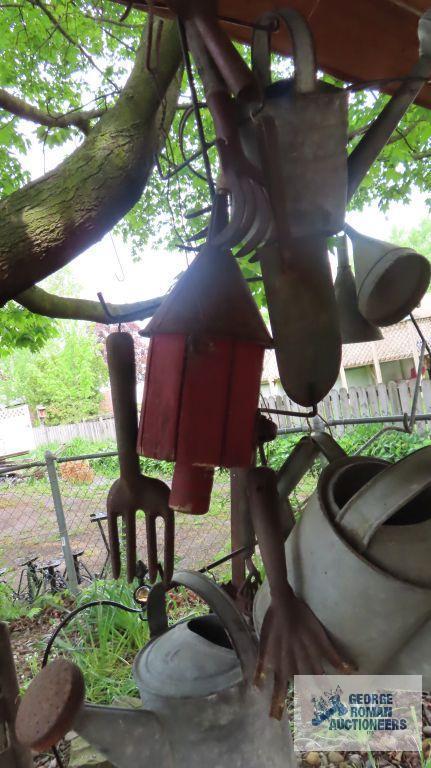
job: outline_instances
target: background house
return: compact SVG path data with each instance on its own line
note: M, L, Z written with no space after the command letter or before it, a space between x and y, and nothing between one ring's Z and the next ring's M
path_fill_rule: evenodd
M358 386L368 386L373 384L395 382L407 380L415 376L417 371L421 344L417 333L410 319L407 318L401 322L381 329L384 337L381 341L343 345L341 370L334 388ZM274 350L268 350L266 354L262 383L262 392L264 396L284 394L279 378ZM425 336L431 343L431 296L427 294L419 308L414 311L414 316L418 321Z

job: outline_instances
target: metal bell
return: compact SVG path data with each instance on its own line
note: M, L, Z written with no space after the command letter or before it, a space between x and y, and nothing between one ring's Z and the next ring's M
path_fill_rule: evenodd
M430 265L427 259L411 248L401 247L360 234L350 226L346 225L344 230L352 241L359 312L371 323L380 326L386 326L399 322L419 304L428 287L430 279Z
M341 335L343 344L357 343L381 340L383 336L379 328L371 324L359 311L354 276L350 266L347 247L347 239L344 235L339 241L337 248L338 269L334 287L338 307Z

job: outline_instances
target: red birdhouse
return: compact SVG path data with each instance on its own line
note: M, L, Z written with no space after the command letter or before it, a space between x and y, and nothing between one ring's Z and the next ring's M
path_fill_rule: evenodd
M206 245L162 304L142 334L151 337L138 439L138 452L147 457L176 462L170 497L170 507L193 514L204 514L209 508L215 466L242 467L249 466L253 458L255 419L257 411L264 350L273 344L237 263L231 253Z

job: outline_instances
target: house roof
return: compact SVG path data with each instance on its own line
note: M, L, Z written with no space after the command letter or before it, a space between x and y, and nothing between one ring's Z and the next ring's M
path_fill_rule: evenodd
M227 336L255 342L266 347L272 346L272 340L236 260L230 252L205 245L170 293L166 297L146 327L140 334L144 336L152 336L158 334L205 334L219 336Z
M374 342L377 355L380 362L399 360L408 358L413 356L413 348L415 344L419 352L420 344L419 338L416 333L410 322L406 320L391 326L381 329L384 337L382 340ZM366 343L343 345L342 363L346 369L364 365L373 364L373 350L372 343ZM421 322L421 328L429 338L431 330L431 318L428 318Z
M342 345L342 363L345 369L374 364L373 352L373 344L380 362L394 361L413 357L413 349L415 345L418 354L420 350L420 340L410 320L406 319L396 324L381 329L383 336L381 341ZM419 324L427 340L431 341L431 295L427 294L417 309L413 313ZM263 381L275 381L279 379L279 375L274 351L270 350L265 354Z
M417 24L419 16L430 7L430 0L329 0L281 0L279 6L290 6L299 10L309 22L315 41L317 61L319 69L349 82L366 81L404 76L408 74L417 56ZM244 42L250 42L252 31L252 24L266 11L274 9L274 0L218 0L218 16L223 26L231 37ZM119 4L147 11L150 5L159 15L171 15L164 0L136 0L132 3L127 0L115 0ZM272 50L291 55L291 40L282 26L272 37ZM427 86L422 89L418 102L431 107L431 88Z

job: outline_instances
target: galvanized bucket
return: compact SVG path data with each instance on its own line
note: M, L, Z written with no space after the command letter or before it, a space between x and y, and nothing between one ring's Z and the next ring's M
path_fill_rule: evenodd
M403 521L414 503L420 504L420 497L423 492L426 500L431 483L431 445L411 455L394 465L362 457L341 459L328 466L322 473L316 491L309 501L300 521L293 530L286 543L286 552L289 580L296 594L305 600L345 654L358 666L359 673L400 672L406 669L424 676L424 684L431 686L431 667L424 649L431 638L431 589L428 577L429 567L426 561L414 571L412 579L408 567L413 561L415 553L408 541L398 564L386 551L386 533L384 523L396 515ZM265 581L255 600L254 612L255 626L259 632L269 601L269 587ZM427 535L430 529L428 520L423 520L415 525ZM385 569L386 560L390 565L392 573ZM338 508L338 522L334 518L334 511ZM373 549L373 562L369 557L369 549Z
M332 235L344 227L347 187L347 91L317 80L313 40L309 26L300 13L291 7L266 14L259 20L263 27L284 22L292 39L295 70L293 79L271 83L270 58L270 34L264 29L254 30L252 48L253 71L264 91L263 108L256 116L257 120L269 118L274 124L276 145L271 148L278 159L279 181L271 184L282 198L288 232L291 237L301 237L319 234ZM259 162L259 153L256 146L256 132L254 126L246 123L241 131L245 150L253 162Z

